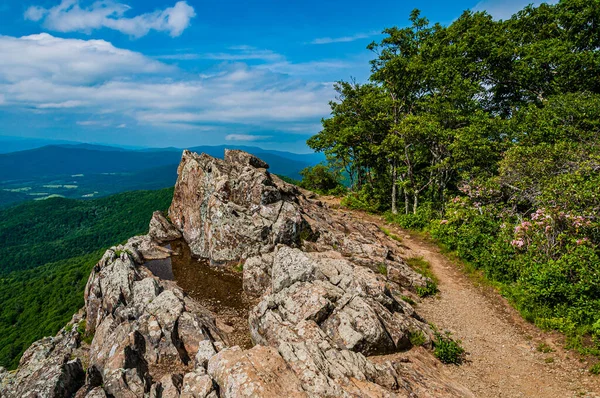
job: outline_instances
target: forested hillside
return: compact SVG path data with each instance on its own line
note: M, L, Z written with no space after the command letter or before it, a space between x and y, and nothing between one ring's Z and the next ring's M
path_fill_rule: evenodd
M141 191L124 193L100 199L86 201L57 198L23 204L0 211L0 366L15 368L21 354L35 340L55 334L83 304L83 291L91 269L103 254L103 249L122 242L135 235L145 233L154 210L167 210L172 198L173 188L156 191Z
M598 352L600 335L600 53L600 0L563 0L555 5L528 6L508 20L497 21L484 12L466 12L449 26L431 23L416 10L410 15L410 27L385 29L385 39L368 46L374 53L369 84L340 81L336 86L338 98L331 102L331 116L323 121L323 130L308 141L310 147L327 155L332 173L346 176L352 192L343 201L346 206L388 213L388 217L406 227L428 230L434 238L494 281L527 319L542 327L561 330L568 335L571 347L583 349L585 340L587 352Z

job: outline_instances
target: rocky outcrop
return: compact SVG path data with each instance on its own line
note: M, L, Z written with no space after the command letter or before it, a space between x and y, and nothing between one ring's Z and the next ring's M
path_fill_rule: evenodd
M17 371L13 374L0 370L0 397L39 397L58 398L71 396L85 384L85 374L81 359L74 357L80 342L80 335L72 326L81 320L81 314L76 314L70 324L62 330L54 337L45 338L36 342L26 350L21 359Z
M432 332L428 324L401 298L429 282L402 261L402 248L371 224L353 221L270 174L266 162L241 151L226 151L224 161L186 151L183 155L169 217L157 212L151 218L149 235L131 238L125 245L110 248L92 271L85 292L85 307L56 337L40 340L26 352L16 373L0 372L0 396L5 397L169 397L192 398L243 397L461 397L472 395L440 373L429 351L411 346L411 336L419 336L425 347L430 346ZM187 295L174 281L160 280L144 266L149 260L166 258L173 253L163 244L183 237L194 255L209 260L214 267L225 267L234 264L241 269L245 294L253 300L248 315L248 331L255 346L246 350L234 345L232 336L241 332L220 321L218 316Z

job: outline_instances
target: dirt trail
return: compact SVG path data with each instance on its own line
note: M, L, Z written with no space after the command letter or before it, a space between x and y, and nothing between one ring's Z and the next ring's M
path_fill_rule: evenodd
M405 248L406 258L422 257L430 263L432 270L439 280L439 293L434 297L425 299L416 305L418 312L428 321L440 328L451 331L454 337L460 339L468 354L466 363L460 366L445 366L445 371L472 391L478 397L486 398L499 397L534 397L538 398L600 397L600 376L595 376L586 371L590 364L581 360L579 355L563 348L562 338L556 334L543 332L523 319L507 302L504 298L491 288L478 286L459 267L442 254L436 245L393 225L384 226L402 238L402 244ZM386 223L382 218L360 212L340 210L355 218L372 221L381 227ZM540 343L548 344L554 351L543 353L538 349Z

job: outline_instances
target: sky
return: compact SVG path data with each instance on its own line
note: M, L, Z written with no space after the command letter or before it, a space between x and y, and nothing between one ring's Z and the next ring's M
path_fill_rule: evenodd
M386 27L407 25L410 11L418 7L430 21L449 24L465 10L486 10L496 18L505 19L532 1L526 0L441 1L381 0L370 1L348 0L186 0L0 0L0 136L31 137L139 147L189 147L201 145L250 145L296 152L307 152L306 139L320 131L320 120L330 114L329 101L335 99L333 82L353 78L362 83L369 77L369 61L374 55L365 46L384 37L379 33Z

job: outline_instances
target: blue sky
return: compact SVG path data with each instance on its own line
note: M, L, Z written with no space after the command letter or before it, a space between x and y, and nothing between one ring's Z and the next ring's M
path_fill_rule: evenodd
M109 144L158 147L233 144L255 145L267 148L306 152L305 140L320 130L320 120L329 114L328 102L334 98L332 82L354 77L359 81L367 80L372 54L365 49L368 43L382 38L379 32L386 27L406 25L409 11L419 7L432 22L451 23L464 9L487 10L497 18L506 18L530 2L516 0L450 1L432 0L425 2L410 1L266 0L262 1L218 0L193 1L161 0L0 0L0 135L57 139Z

